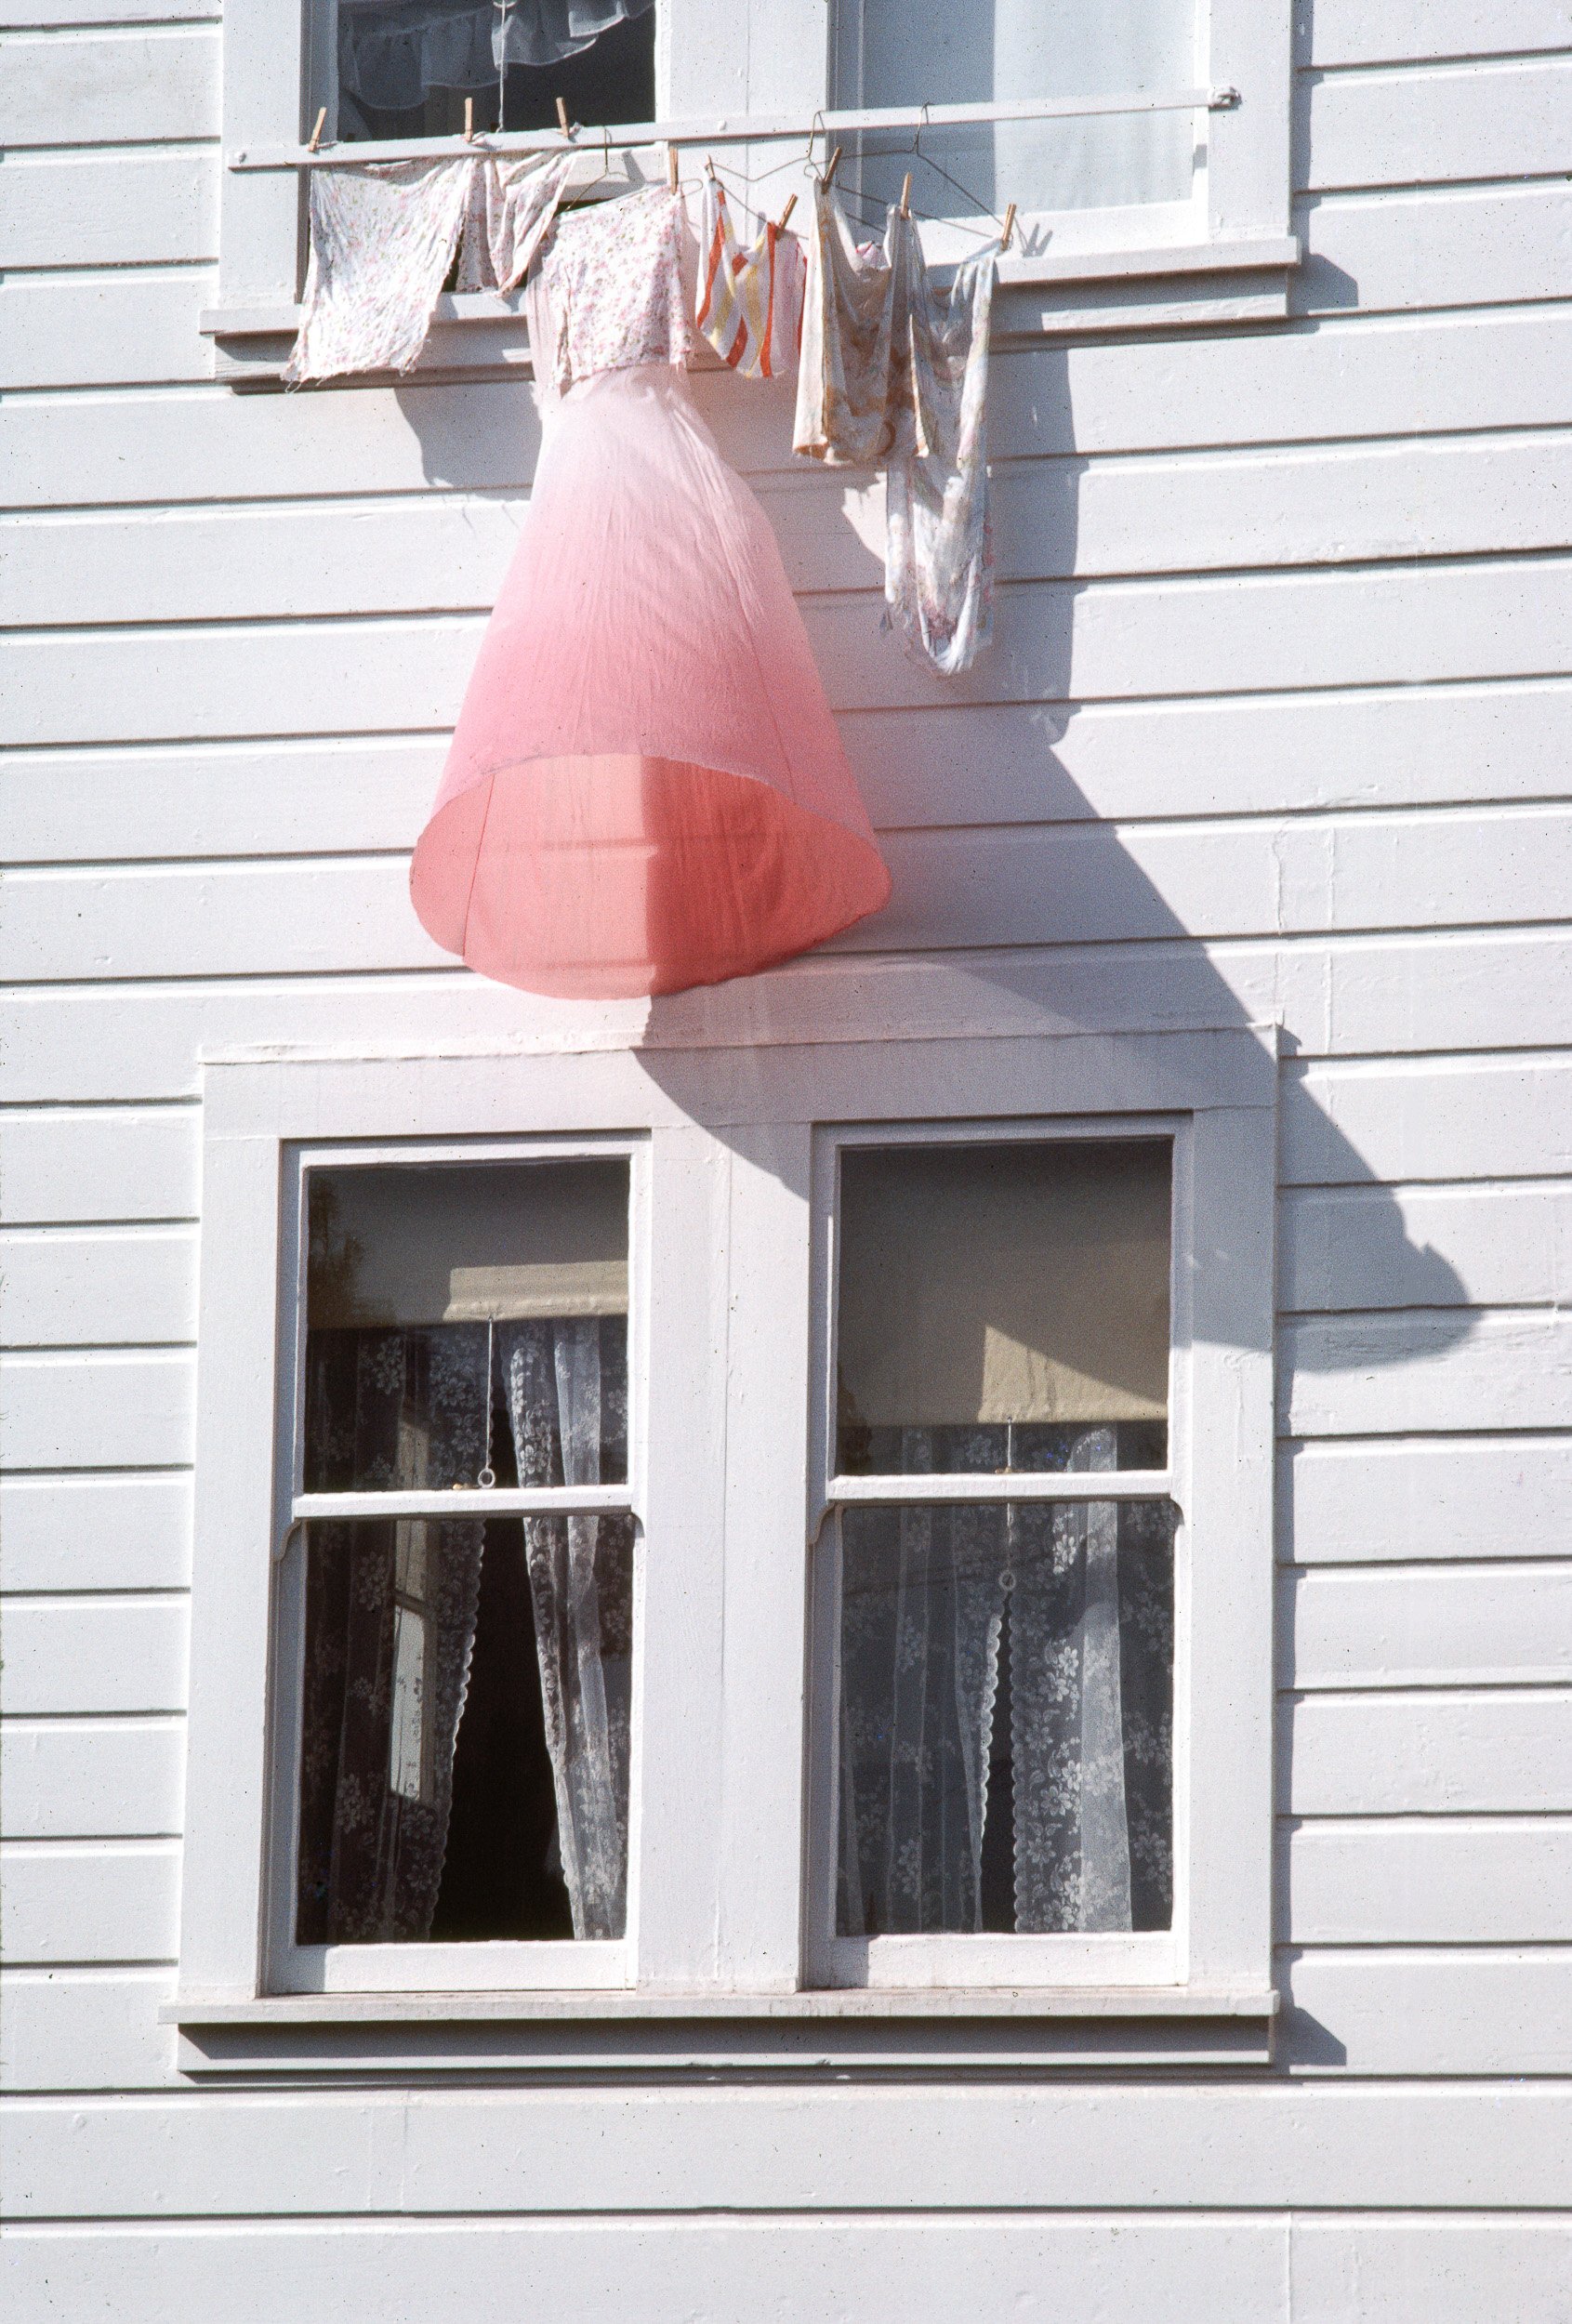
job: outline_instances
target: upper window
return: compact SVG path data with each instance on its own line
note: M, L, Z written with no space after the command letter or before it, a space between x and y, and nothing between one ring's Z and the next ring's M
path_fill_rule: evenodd
M205 325L220 339L285 331L302 276L303 231L297 154L320 113L337 150L453 139L469 116L478 133L556 132L560 107L572 124L677 128L690 178L709 152L743 203L777 216L839 144L845 194L874 231L909 172L931 257L942 261L975 247L1013 203L1022 231L1002 269L1005 284L1057 284L1053 305L1016 313L1009 327L1055 327L1115 305L1120 324L1242 319L1283 311L1284 271L1298 256L1289 230L1290 0L1110 0L1090 10L1069 0L992 0L967 9L919 0L228 0L224 21L226 167L219 307ZM665 155L598 147L587 137L584 182L661 172ZM1175 276L1160 301L1109 290L1122 276ZM983 116L957 123L942 116L958 106ZM1223 270L1234 279L1209 291L1204 276ZM858 118L871 112L900 115L892 125Z
M462 133L468 101L474 128L484 132L556 127L560 99L571 122L592 125L649 120L654 115L654 0L311 0L311 80L337 140L420 139Z

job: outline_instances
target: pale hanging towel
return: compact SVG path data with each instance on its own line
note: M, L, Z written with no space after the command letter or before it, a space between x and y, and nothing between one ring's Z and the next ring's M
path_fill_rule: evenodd
M893 330L892 243L902 222L892 210L884 245L856 244L839 201L822 185L815 190L809 240L794 440L794 450L832 465L872 465L887 457L894 442L903 377L907 369L905 350Z
M734 370L750 378L775 377L788 372L796 362L801 335L804 264L800 242L766 218L751 244L739 245L733 231L724 189L713 176L705 182L701 227L701 268L695 320L700 334Z
M522 279L555 212L574 156L555 155L511 165L488 157L317 167L310 172L310 256L298 337L284 376L289 383L367 371L408 371L419 358L438 297L463 237L460 286L511 288Z
M997 245L961 265L949 290L936 290L928 272L916 223L892 207L882 247L856 244L836 197L818 189L809 249L794 449L831 464L889 465L885 589L890 618L914 656L945 676L968 668L987 640L991 627L992 556L987 504L985 412L989 325Z
M896 213L896 263L906 280L896 291L896 309L911 351L909 423L904 414L887 474L886 597L890 618L912 656L946 677L967 669L991 637L994 557L988 505L985 412L991 310L998 246L995 244L959 266L948 289L935 288L923 258L916 227Z

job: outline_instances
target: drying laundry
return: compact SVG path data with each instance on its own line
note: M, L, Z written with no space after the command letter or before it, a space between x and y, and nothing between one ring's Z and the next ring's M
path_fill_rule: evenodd
M895 300L910 347L910 422L903 414L887 476L886 597L890 618L913 656L946 677L969 668L991 635L993 591L992 532L988 506L986 403L990 324L997 245L992 246L958 266L949 288L936 288L923 260L918 235L908 225L896 258L906 279Z
M522 539L481 648L433 811L416 848L410 884L416 913L437 942L490 977L536 991L582 997L668 992L756 971L824 941L885 903L891 886L825 695L772 531L751 492L726 465L690 397L682 366L690 337L680 264L681 198L660 189L560 219L528 292L544 439Z
M754 242L744 246L734 239L724 188L712 175L705 184L701 226L701 256L696 325L705 339L742 376L757 378L781 376L796 363L800 340L805 267L799 241L768 219L762 221Z
M809 241L793 449L833 465L873 465L887 456L895 440L909 368L905 347L894 326L895 270L892 244L909 223L892 211L884 246L856 243L838 199L822 184L815 189Z
M575 157L556 153L507 165L491 156L373 165L321 165L310 170L310 254L298 337L284 377L290 383L366 371L407 371L419 358L442 288L462 244L460 286L511 288L521 280L549 225Z
M985 409L990 315L998 244L962 263L947 290L932 284L915 222L892 207L882 246L857 244L835 194L816 190L808 266L794 449L829 464L887 465L886 596L890 620L916 658L945 676L966 669L987 640L991 626L992 556L987 501Z

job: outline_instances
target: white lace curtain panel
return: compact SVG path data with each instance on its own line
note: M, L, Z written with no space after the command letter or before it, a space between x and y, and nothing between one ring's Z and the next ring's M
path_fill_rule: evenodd
M482 1523L411 1521L313 1525L309 1545L297 1932L301 1944L428 1941L438 1907L451 1814L454 1762L475 1637L484 1534ZM620 1937L625 1927L630 1688L627 1521L579 1516L523 1523L545 1727L558 1811L559 1844L575 1937ZM315 1437L329 1472L314 1482L377 1487L472 1486L485 1457L488 1331L478 1327L324 1333L310 1385ZM603 1383L598 1320L503 1325L495 1335L521 1483L599 1482L602 1432L625 1429L621 1384Z
M838 1923L843 1935L979 1931L984 1928L984 1850L989 1808L1011 1815L1014 1932L1027 1934L1168 1926L1171 1912L1171 1518L1166 1504L1080 1503L860 1508L844 1513ZM1081 1431L1067 1465L1094 1472L1116 1466L1115 1431L1105 1427ZM934 1431L905 1430L903 1465L912 1473L932 1469ZM1007 1750L994 1730L1008 1623L1011 1717ZM1001 1802L989 1791L990 1764L1009 1760L1011 1795Z
M494 86L505 66L538 69L555 65L588 47L606 31L647 13L654 0L511 0L506 8L490 0L339 0L337 46L339 85L363 105L377 111L407 111L421 105L429 94L440 90L475 91Z

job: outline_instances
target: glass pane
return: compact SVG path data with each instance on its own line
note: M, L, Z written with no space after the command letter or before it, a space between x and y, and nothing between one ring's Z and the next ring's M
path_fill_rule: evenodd
M309 1491L436 1488L476 1485L510 1431L522 1437L527 1483L624 1482L627 1472L627 1320L628 1176L626 1161L313 1169L310 1172L304 1474Z
M838 1778L838 1932L843 1935L997 1932L1018 1934L1167 1929L1172 1919L1173 1507L1157 1501L851 1508L841 1513L840 1701Z
M324 42L337 75L338 138L346 140L453 136L464 130L466 98L471 100L476 129L556 127L556 99L561 97L572 121L589 125L654 118L654 0L318 0L324 13Z
M838 1466L840 1473L1050 1471L1082 1466L1165 1467L1167 1455L1171 1142L1157 1139L842 1149L840 1162L838 1327Z
M990 0L960 9L942 0L837 0L836 105L848 108L1177 93L1198 83L1196 0L1108 0L1094 7L1077 0ZM913 205L926 215L961 218L981 212L999 213L1012 200L1025 212L1182 201L1191 193L1196 131L1193 114L1180 113L1010 124L923 132L917 150L938 169L914 165L910 132L865 139L862 191L879 205L898 200L904 173L914 169Z
M297 1935L306 1945L622 1936L626 1924L634 1529L628 1516L578 1519L362 1521L311 1525L307 1556Z

